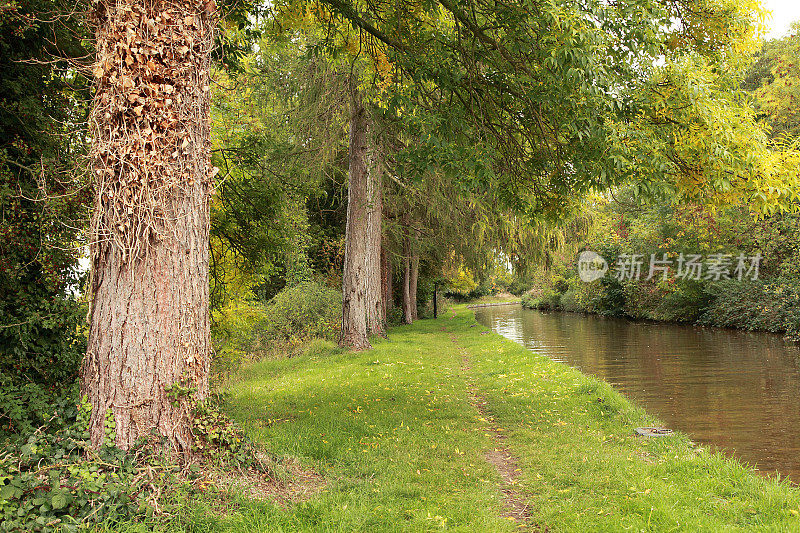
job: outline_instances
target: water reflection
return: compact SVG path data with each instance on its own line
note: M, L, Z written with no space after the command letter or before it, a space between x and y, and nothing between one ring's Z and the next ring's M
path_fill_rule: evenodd
M776 335L632 321L567 313L548 313L523 309L519 306L498 306L475 310L479 321L504 336L552 358L604 379L658 417L671 428L684 431L700 442L717 445L766 472L778 471L800 483L800 349Z

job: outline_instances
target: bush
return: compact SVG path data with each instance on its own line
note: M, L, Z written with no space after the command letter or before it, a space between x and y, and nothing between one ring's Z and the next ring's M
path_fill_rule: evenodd
M666 295L666 291L662 285L654 280L631 280L621 284L624 296L624 314L629 317L639 319L651 319L655 318L656 311Z
M265 319L265 313L264 306L254 301L239 301L231 303L220 310L213 313L212 328L212 344L214 348L214 356L212 362L212 374L217 375L225 374L235 371L248 356L263 349L262 340L257 331L258 327Z
M266 305L263 321L258 325L262 328L261 333L272 342L286 341L292 343L302 342L313 338L336 339L340 333L342 297L340 292L316 282L310 281L286 288L279 293Z
M552 281L552 286L555 291L560 294L566 293L570 286L568 281L564 277L559 275L554 277Z
M655 310L653 318L660 320L695 323L701 316L712 301L712 295L708 293L705 284L694 280L686 280L670 283L671 289L662 299Z
M36 301L32 296L24 302L32 301L29 308L26 303L19 303L24 308L18 312L27 319L22 323L9 327L3 324L8 320L18 320L5 312L4 305L0 304L0 386L0 441L30 432L35 428L45 423L52 414L52 405L77 379L78 370L86 349L86 339L81 326L85 323L86 307L74 299L51 295L48 302Z
M226 471L234 469L241 475L253 472L268 475L270 466L265 461L265 456L219 408L219 398L213 397L200 402L192 402L193 447L199 462L181 467L164 451L166 443L155 436L141 439L130 451L124 451L113 445L115 423L110 413L106 418L106 442L97 450L90 448L88 423L92 407L87 401L77 404L66 399L59 401L48 423L18 442L0 447L0 531L66 532L90 529L100 523L111 530L118 521L157 522L162 525L187 505L189 496L198 492L194 485L205 487L210 470L219 467Z
M303 355L311 357L321 357L341 352L341 348L334 341L323 339L313 339L304 346Z
M59 400L59 395L48 389L36 383L17 383L8 375L0 374L0 420L5 420L4 429L0 429L0 442L19 439L24 435L32 433L35 428L45 423L53 414L53 405Z
M418 318L423 319L434 318L433 297L432 293L429 298L421 305L418 301ZM438 316L443 316L449 308L450 304L449 300L443 296L442 292L437 292L437 310Z
M520 277L515 277L508 287L508 292L516 296L521 296L530 290L533 286L533 282L528 279Z
M393 306L388 309L386 320L387 318L387 326L400 326L403 322L403 310L397 306Z
M537 293L529 293L523 296L522 301L522 305L527 308L546 310L561 310L560 294L549 288L547 288Z
M596 312L603 315L612 316L623 316L625 312L625 307L626 303L624 287L619 280L613 277L607 276L599 280L599 290L592 301L592 305Z
M699 324L782 333L792 340L800 340L800 281L778 278L773 280L750 280L746 281L726 280L711 284L708 289L713 299L698 321Z
M232 303L214 314L214 322L212 330L212 340L215 351L213 370L218 374L235 371L247 357L264 352L276 345L288 345L293 347L315 338L336 340L340 331L341 317L341 293L314 281L307 281L284 289L265 305L255 301L241 301Z

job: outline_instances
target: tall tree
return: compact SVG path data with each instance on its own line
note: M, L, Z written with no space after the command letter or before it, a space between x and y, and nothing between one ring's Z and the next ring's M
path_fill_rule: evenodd
M369 117L356 87L352 88L349 140L349 148L348 203L345 242L345 253L343 273L343 312L340 345L359 350L371 348L368 337L368 329L367 317L371 300L367 292L373 272L371 261L370 247L373 243L370 234L372 227L370 219L375 188L370 182L374 179L374 173L370 173L367 164L367 141L369 134Z
M209 70L217 17L215 1L201 2L180 0L126 1L102 0L94 3L97 51L95 67L96 91L91 118L92 166L95 182L95 210L92 225L90 301L91 305L88 348L81 372L81 389L93 406L89 427L93 446L103 443L108 415L114 415L114 442L124 449L155 431L166 438L179 457L191 455L190 396L201 399L208 394L209 355L209 193L214 172L209 158Z
M377 132L373 126L368 153L368 196L369 202L366 239L368 243L366 263L367 267L366 287L367 307L367 330L369 334L386 335L386 317L384 307L384 296L382 284L381 265L382 224L383 220L383 180L384 166L383 157Z

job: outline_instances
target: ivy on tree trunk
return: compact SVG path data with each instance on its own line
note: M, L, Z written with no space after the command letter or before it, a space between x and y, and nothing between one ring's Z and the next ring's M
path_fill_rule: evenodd
M90 427L92 445L100 446L112 428L114 443L129 449L137 439L155 434L166 438L178 457L187 458L192 452L190 400L207 397L210 349L209 326L209 193L215 170L210 167L209 110L209 68L217 15L214 1L163 0L126 2L103 0L95 4L97 55L94 71L96 90L91 118L92 162L95 184L88 348L81 372L81 392L92 404ZM108 414L113 415L114 426L108 425Z

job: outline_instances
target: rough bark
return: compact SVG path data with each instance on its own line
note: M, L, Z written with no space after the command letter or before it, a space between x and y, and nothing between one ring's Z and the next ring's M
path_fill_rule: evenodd
M371 187L368 182L367 155L368 119L366 111L359 95L355 91L352 95L349 140L349 168L348 201L345 242L345 252L343 274L343 304L342 327L340 342L341 346L359 350L371 348L368 338L367 309L369 304L367 292L367 280L370 274L369 264L370 226L369 216Z
M403 253L403 292L402 296L403 308L403 322L406 324L412 324L414 320L413 302L411 293L412 277L412 262L411 258L412 254L412 250L411 239L408 230L407 218L403 217L402 221L404 228Z
M95 4L97 59L95 67L96 91L92 115L92 163L96 192L93 230L88 349L81 370L81 390L93 407L89 425L92 444L97 448L105 438L107 413L113 414L115 443L125 450L140 438L155 434L164 436L181 459L191 455L190 398L201 399L208 395L209 355L209 191L215 170L210 167L208 73L217 10L213 0L207 3L180 0L140 2L101 1ZM170 401L169 389L179 395L178 401Z
M381 280L383 300L383 307L384 319L387 317L392 305L392 267L388 251L385 246L381 245Z
M412 244L412 250L410 263L409 284L410 309L411 311L412 321L416 321L418 318L417 293L419 266L420 259L418 249Z
M382 215L382 190L383 164L380 151L374 147L368 149L368 162L367 189L368 199L366 240L368 244L366 262L367 328L368 334L376 334L386 337L386 314L384 310L381 269Z

